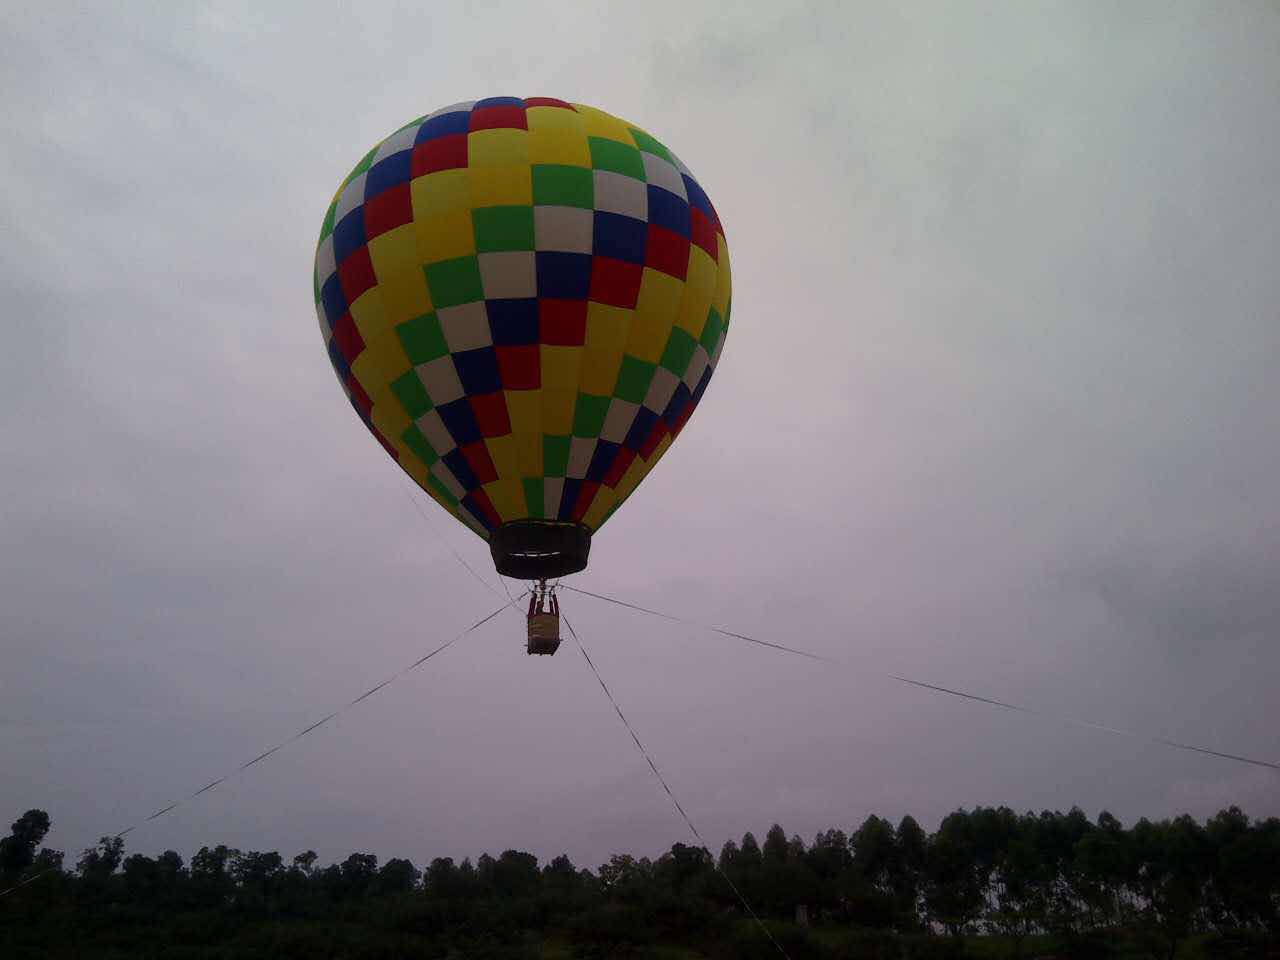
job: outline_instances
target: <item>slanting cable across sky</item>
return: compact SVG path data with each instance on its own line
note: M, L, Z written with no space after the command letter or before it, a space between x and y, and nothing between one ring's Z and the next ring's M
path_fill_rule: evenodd
M719 866L704 839L679 801L626 717L567 617L561 617L606 696L646 762L697 841L712 857L712 865L723 878L751 917L786 960L790 960L789 956L760 917L756 913L731 879Z
M420 666L517 603L526 593L521 593L470 626L449 640L433 649L418 659L317 721L225 774L213 780L192 793L157 810L148 816L113 835L112 838L121 838L146 823L157 819L184 804L215 788L227 780L252 767L283 748L302 738ZM56 868L49 868L27 878L19 883L0 891L1 898Z
M1158 745L1269 769L1280 772L1280 764L1243 755L1214 750L1154 735L1141 733L987 697L891 673L879 672L878 676L918 688L1000 708L1053 720L1066 724L1095 730ZM560 588L643 613L810 659L845 666L853 666L847 661L761 640L742 634L678 617L615 598L565 584Z

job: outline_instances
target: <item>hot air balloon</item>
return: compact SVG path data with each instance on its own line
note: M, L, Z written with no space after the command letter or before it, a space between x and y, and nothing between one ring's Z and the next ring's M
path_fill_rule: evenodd
M314 289L319 322L333 368L358 415L387 452L439 504L489 543L496 570L504 576L537 582L531 602L529 652L553 652L558 642L558 607L546 581L586 569L592 535L619 508L682 430L706 389L724 344L731 304L730 266L723 227L704 189L675 154L645 130L598 109L549 98L496 97L444 107L403 126L372 148L343 181L325 215L315 258Z

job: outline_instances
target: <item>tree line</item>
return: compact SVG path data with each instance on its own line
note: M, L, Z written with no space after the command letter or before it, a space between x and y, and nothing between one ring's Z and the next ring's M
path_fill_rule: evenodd
M1126 827L1105 811L1092 822L1080 810L1019 814L1002 807L956 811L929 834L909 815L896 824L872 815L850 833L831 828L807 842L773 824L760 843L752 833L725 844L718 854L678 842L656 859L618 854L594 870L578 868L563 854L542 865L531 853L512 850L465 860L434 858L421 870L409 860L354 852L343 861L321 866L312 850L287 859L278 853L203 846L188 863L176 852L126 855L123 838L105 837L67 869L62 852L41 847L51 821L41 809L23 813L0 844L0 890L23 884L0 899L0 956L78 957L90 945L95 957L522 958L549 956L596 958L667 956L755 958L778 956L773 937L794 960L961 956L985 940L984 955L1028 956L1031 950L1075 957L1176 957L1191 944L1201 956L1280 956L1280 818L1253 821L1234 806L1201 823L1190 816Z

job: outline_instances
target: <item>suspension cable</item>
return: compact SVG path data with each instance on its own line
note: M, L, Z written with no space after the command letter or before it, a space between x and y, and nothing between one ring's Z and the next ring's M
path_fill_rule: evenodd
M451 639L439 645L416 660L315 722L223 775L209 782L194 792L167 805L111 836L112 839L120 839L146 823L150 822L191 801L250 768L287 746L299 740L422 665L479 628L519 601L526 594L522 593L471 625ZM49 867L0 892L1 898L57 868Z
M910 686L1003 709L1053 720L1063 724L1085 728L1161 746L1269 769L1280 772L1280 764L1244 755L1220 751L1150 734L1134 731L984 696L888 672L877 672L876 676ZM656 617L815 660L850 667L856 666L847 660L822 655L761 640L742 634L668 614L612 597L565 584L563 589Z
M785 960L790 960L787 953L729 876L719 865L701 834L683 807L625 715L568 619L561 617L599 684L644 759L702 849L706 851L714 868L724 879L744 908Z

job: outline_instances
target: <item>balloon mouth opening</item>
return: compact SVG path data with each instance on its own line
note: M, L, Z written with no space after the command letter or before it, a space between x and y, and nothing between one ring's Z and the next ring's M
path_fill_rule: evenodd
M591 541L591 530L581 523L543 520L519 520L505 523L490 535L490 549L498 574L520 580L542 580L565 576L586 569Z

